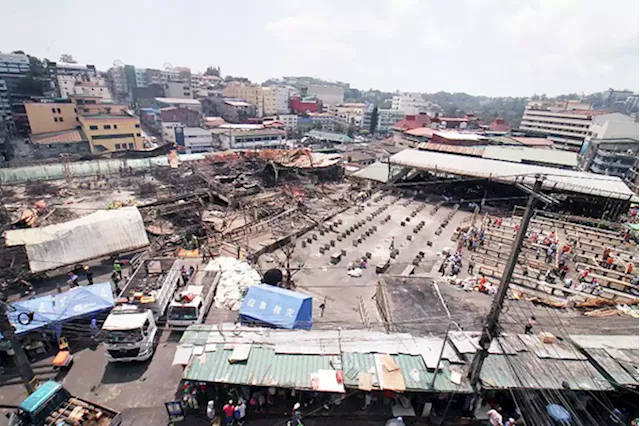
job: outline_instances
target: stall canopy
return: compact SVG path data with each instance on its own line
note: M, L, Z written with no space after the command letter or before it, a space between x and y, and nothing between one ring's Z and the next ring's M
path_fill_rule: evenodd
M12 303L8 309L9 322L14 326L18 335L57 323L73 320L80 317L112 309L114 305L114 301L110 282L81 287L77 287L53 296L49 295L29 300ZM28 324L24 325L19 322L27 322L24 315L19 319L21 312L26 314L34 312L33 320Z
M312 325L312 297L292 291L268 285L261 284L249 288L239 312L241 322L246 323L255 323L289 329L310 329Z

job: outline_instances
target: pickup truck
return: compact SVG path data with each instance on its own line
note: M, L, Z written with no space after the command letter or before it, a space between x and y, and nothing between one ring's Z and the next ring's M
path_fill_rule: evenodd
M90 401L70 395L68 391L60 384L54 381L48 381L43 383L31 394L25 398L16 411L9 414L9 426L29 426L56 425L62 424L67 425L106 426L117 426L121 424L121 416L118 412Z
M221 273L218 271L210 271L202 270L196 272L189 282L185 289L176 293L173 300L170 302L167 313L167 324L171 327L185 327L194 324L199 324L203 323L207 314L211 307L214 298L215 292Z

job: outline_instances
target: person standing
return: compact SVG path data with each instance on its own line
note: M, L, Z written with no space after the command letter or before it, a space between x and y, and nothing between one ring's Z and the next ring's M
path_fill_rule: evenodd
M536 319L535 316L531 316L528 320L526 325L525 326L524 330L525 334L533 334L532 329L535 324Z
M91 320L90 324L91 334L92 339L95 339L99 331L96 318L95 317Z
M325 309L326 309L326 296L323 301L320 305L319 307L321 312L320 313L321 318L323 317Z
M68 279L67 283L68 281L70 288L74 288L75 287L78 285L78 276L72 271L71 270L68 274L69 279Z
M246 404L244 400L245 399L241 399L240 398L239 403L235 408L234 415L235 420L237 420L237 424L241 426L244 425L244 421L246 414Z
M113 263L114 270L118 275L120 280L122 280L122 267L119 261L117 260Z
M114 285L114 292L117 297L120 293L120 289L118 286L118 284L120 280L120 278L117 272L117 271L114 270L111 275L111 279Z
M301 420L302 416L300 409L300 403L298 402L294 404L292 412L292 426L302 426Z
M88 265L84 267L85 272L86 280L87 278L88 285L93 285L93 272Z
M233 423L235 408L232 400L229 400L228 403L223 406L224 418L224 424L228 425Z
M473 259L470 259L468 265L468 269L467 271L469 275L473 275L474 273L475 261L474 263Z

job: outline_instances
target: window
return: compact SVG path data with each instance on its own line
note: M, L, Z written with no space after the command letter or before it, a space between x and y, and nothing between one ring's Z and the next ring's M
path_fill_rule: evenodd
M139 137L141 136L141 133L136 133L136 136Z
M121 144L115 144L115 148L116 150L120 150L121 148Z
M106 113L109 114L111 113L111 108L106 108Z
M74 108L74 113L77 113L77 108Z
M111 125L103 125L103 129L107 130L110 129L111 129Z
M63 119L63 117L59 117L59 121L61 122L65 121Z
M140 124L135 124L135 128L140 128Z
M56 113L56 109L55 108L51 108L52 112L52 113Z
M54 122L58 122L58 118L56 117L54 117Z
M77 117L74 118L76 119L74 120L79 121L79 118Z
M129 145L128 143L129 149L134 149L135 147L133 143L129 143Z
M59 108L57 108L57 113L61 113L61 109Z
M98 126L96 125L91 125L90 128L90 130L98 130Z
M83 108L83 112L88 113L89 111L89 109L85 108Z

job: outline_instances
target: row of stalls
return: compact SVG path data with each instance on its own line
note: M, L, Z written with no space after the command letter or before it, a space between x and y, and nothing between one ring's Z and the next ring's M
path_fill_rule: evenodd
M623 406L625 398L638 393L638 341L631 336L577 336L547 344L541 336L523 335L506 335L494 340L481 372L482 400L474 402L473 389L467 377L471 361L478 349L479 332L452 332L446 340L440 337L418 337L403 333L387 333L359 330L291 331L223 324L192 326L183 334L172 364L185 366L179 395L192 406L204 407L208 401L215 400L216 411L229 400L247 402L248 412L281 414L290 410L294 403L301 402L304 412L328 415L429 416L433 418L471 416L482 420L491 406L500 406L506 416L516 416L516 406L538 407L575 401L576 417L589 418L596 406L590 402L605 399L614 407ZM544 416L544 408L537 415Z
M60 339L63 335L68 335L79 341L89 341L92 336L90 321L97 316L106 315L114 306L114 299L110 283L106 282L87 286L72 288L64 292L11 303L7 309L9 321L15 328L15 334L22 343L27 353L32 359L41 354L45 354L57 346Z

